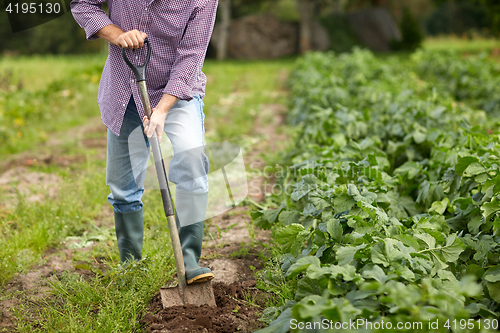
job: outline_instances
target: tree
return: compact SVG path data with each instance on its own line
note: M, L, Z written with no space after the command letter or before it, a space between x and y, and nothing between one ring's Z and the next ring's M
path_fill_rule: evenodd
M230 31L231 20L237 18L261 12L266 3L274 2L276 0L219 0L216 30L214 33L214 44L216 48L216 58L219 60L223 60L227 58L228 46Z
M468 3L484 7L486 13L488 17L488 24L489 28L494 34L498 34L500 31L500 1L496 0L455 0L454 3ZM451 1L449 0L433 0L434 3L438 5L442 5L446 3Z
M219 29L219 33L217 45L217 60L223 60L227 58L227 52L229 36L229 32L231 20L231 0L220 0L219 3L219 8L218 8L221 18Z
M312 20L315 2L317 0L297 0L297 6L300 18L300 25L299 48L301 55L312 49Z
M297 10L299 14L300 23L299 46L300 53L303 54L312 49L313 44L312 40L315 33L314 29L315 25L312 23L319 18L323 9L328 7L335 11L335 8L331 6L338 3L336 9L342 9L345 5L346 0L296 0Z
M500 2L497 0L467 0L469 1L483 5L486 9L489 17L491 31L497 34L500 32Z
M394 50L401 50L414 51L421 46L424 36L422 31L418 22L407 7L404 7L400 26L402 37L401 41L397 41L393 40L390 47Z

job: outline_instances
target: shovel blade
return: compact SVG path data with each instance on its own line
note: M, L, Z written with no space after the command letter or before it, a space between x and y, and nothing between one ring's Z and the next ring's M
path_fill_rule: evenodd
M206 304L210 306L216 307L216 304L211 281L201 283L188 285L184 291L184 299L182 296L179 286L168 288L163 287L160 290L163 308L175 306L181 306L189 304L200 306Z

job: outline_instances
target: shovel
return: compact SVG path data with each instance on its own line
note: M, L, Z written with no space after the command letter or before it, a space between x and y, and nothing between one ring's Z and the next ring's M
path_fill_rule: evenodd
M175 219L175 215L162 155L158 138L155 131L150 141L154 159L163 205L169 228L178 278L178 286L169 288L164 287L160 289L163 307L179 306L189 304L200 306L206 304L212 306L216 306L212 285L211 281L195 284L187 285L185 277L185 270L181 246ZM151 47L148 39L144 39L147 46L147 54L145 62L139 66L133 65L126 55L124 47L122 50L122 55L126 63L130 67L134 74L139 87L142 102L146 116L150 119L152 111L146 83L146 68L149 62L151 51Z

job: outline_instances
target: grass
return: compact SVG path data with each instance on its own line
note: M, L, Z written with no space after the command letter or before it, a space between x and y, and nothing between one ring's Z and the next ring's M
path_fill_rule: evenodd
M25 82L31 82L39 79L38 75L27 75L22 65L22 59L15 65L12 60L2 60L0 68L5 66L5 62L12 63L12 77L0 71L0 157L32 149L53 138L55 133L84 124L88 119L99 115L97 104L96 93L102 65L98 65L95 60L87 62L87 67L83 67L82 63L75 60L76 65L72 69L68 69L61 72L54 70L54 76L43 72L53 65L54 58L49 57L46 64L43 58L38 58L32 63L37 63L46 82L37 86L25 87ZM68 66L65 61L61 61L64 69ZM65 72L65 77L59 77Z
M109 191L105 183L105 163L98 149L90 149L77 144L80 139L104 139L105 131L76 134L83 124L96 121L98 113L96 98L99 70L105 60L100 56L68 57L4 58L0 59L0 73L8 67L14 72L10 82L15 86L22 79L23 87L5 87L3 93L10 103L16 98L23 102L15 105L15 111L23 116L23 120L15 130L24 133L21 137L14 135L6 146L2 141L0 155L4 162L12 159L12 154L21 152L31 158L38 158L44 152L75 159L76 163L69 166L37 163L27 167L30 172L54 173L62 180L58 184L49 185L59 187L59 195L53 199L31 202L19 193L17 207L1 209L0 218L0 285L6 285L15 274L28 272L37 264L43 264L48 249L62 250L66 247L80 247L94 243L89 251L75 251L70 260L74 267L88 271L85 277L78 273L64 273L50 282L51 296L43 299L29 299L29 293L0 293L1 298L19 298L23 301L16 311L19 332L49 331L94 332L141 331L139 320L151 296L174 275L175 266L172 260L169 238L159 192L146 190L143 198L144 206L145 236L143 254L149 259L126 269L119 268L119 260L112 219L112 209L106 199ZM286 96L280 92L283 77L292 66L293 59L250 62L223 62L207 61L204 69L209 79L205 104L207 135L211 140L229 140L243 144L252 135L255 122L263 103L286 103ZM24 113L28 106L34 107L32 114ZM9 119L13 122L19 115L12 112Z
M297 280L287 280L285 274L281 268L281 265L278 258L282 257L283 253L276 247L275 246L267 248L271 253L268 258L263 258L265 263L265 269L256 273L257 280L257 288L273 294L274 298L265 306L270 307L279 307L284 305L289 300L293 300L295 295L296 286Z
M287 72L293 67L294 58L271 61L230 61L224 62L206 61L203 71L207 74L208 80L205 101L206 125L208 138L214 141L227 140L235 140L241 144L243 137L254 134L254 123L257 117L263 117L261 105L268 103L286 104L286 94L280 93L278 89L282 84Z
M92 66L98 66L102 67L106 59L106 55L102 54L97 54L93 55L55 55L23 56L7 57L9 56L0 57L0 77L5 75L9 70L13 75L11 84L16 85L21 83L23 88L30 92L43 91L52 83L56 81L64 81L70 73L86 71ZM94 81L99 78L98 76Z
M20 321L18 327L19 332L48 331L87 332L127 332L140 331L141 323L137 320L142 317L144 309L151 298L173 273L173 261L164 259L165 249L157 249L156 255L122 269L117 268L102 276L98 275L89 279L84 279L76 273L63 273L60 278L51 283L53 297L46 298L39 302L36 315L36 321ZM18 311L18 317L22 319L24 310L22 306ZM32 306L28 312L33 311Z
M0 285L4 285L16 272L26 272L44 253L49 247L57 247L62 240L71 235L79 236L96 220L101 218L104 202L100 199L107 196L104 176L95 166L78 176L73 175L63 178L63 183L59 191L63 194L61 199L54 201L47 201L35 204L28 203L19 195L20 202L14 210L6 215L1 221L0 228L0 246L2 250L2 256L0 256Z
M96 94L102 68L105 60L101 54L92 56L45 56L12 58L8 57L0 58L0 157L28 150L53 138L54 134L63 130L84 124L88 119L99 115ZM208 80L205 104L207 139L213 141L236 140L238 144L244 144L253 131L253 123L257 117L264 117L260 106L265 103L286 103L286 96L277 92L276 87L282 84L283 76L293 66L293 59L272 61L246 62L241 61L219 62L207 60L204 69ZM13 74L8 76L7 70Z

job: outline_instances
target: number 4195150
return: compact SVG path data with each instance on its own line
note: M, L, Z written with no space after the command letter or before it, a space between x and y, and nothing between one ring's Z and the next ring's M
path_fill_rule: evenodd
M61 11L61 7L60 3L53 3L55 4L49 3L14 3L16 4L8 3L6 8L6 12L10 13L19 14L21 13L26 14L28 13L33 14L39 13L40 14L45 14L58 13Z

